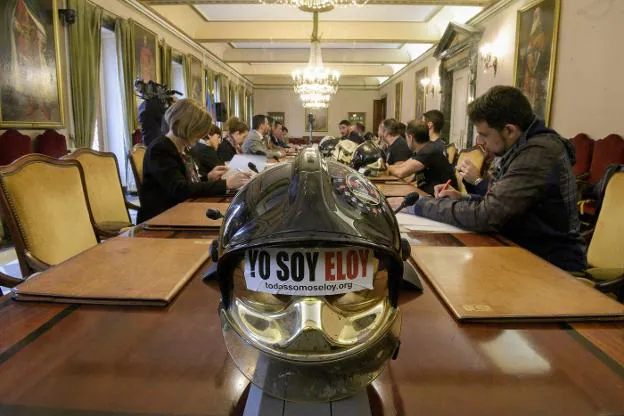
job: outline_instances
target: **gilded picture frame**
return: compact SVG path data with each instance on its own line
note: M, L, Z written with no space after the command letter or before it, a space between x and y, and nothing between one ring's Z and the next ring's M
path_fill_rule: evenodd
M309 131L308 118L308 114L313 114L314 118L313 127L312 132L328 132L328 108L322 108L320 109L306 109L304 112L304 131L307 132Z
M549 123L554 85L557 54L558 33L561 4L560 0L535 0L517 11L514 71L514 85L522 90L529 100L536 115Z
M148 29L136 22L132 20L133 44L134 70L137 78L141 79L146 83L150 80L156 82L160 82L160 53L158 45L158 38L156 33Z
M403 81L402 81L395 83L395 107L394 111L395 115L394 116L395 120L400 122L401 121L402 111L402 99L403 85Z
M0 1L0 18L2 22L0 29L3 41L0 45L0 95L0 128L42 129L47 128L59 129L65 127L65 123L62 62L60 54L60 32L57 0L29 0L29 14L17 15L17 0ZM25 36L13 30L17 25L31 25L33 31L37 34L37 38L29 43ZM10 38L20 37L24 38L17 42ZM20 51L17 44L25 49ZM49 74L44 78L42 74Z
M203 80L203 64L201 60L193 55L189 55L190 61L190 81L187 87L187 93L189 97L199 103L204 102L204 88L205 88Z
M347 116L347 120L353 125L357 124L358 123L362 123L366 128L366 112L348 112Z
M285 112L268 112L267 115L272 118L276 121L280 122L283 125L281 126L285 125Z
M415 73L415 120L421 120L423 115L426 110L426 93L425 88L422 83L423 79L427 78L428 74L428 69L429 68L425 67Z

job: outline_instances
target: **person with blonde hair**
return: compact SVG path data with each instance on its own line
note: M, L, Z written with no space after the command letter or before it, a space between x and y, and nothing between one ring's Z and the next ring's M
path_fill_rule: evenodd
M221 179L227 168L219 165L210 171L204 181L201 180L197 167L189 153L189 149L209 134L212 123L210 114L191 99L181 99L174 104L165 112L164 121L168 127L168 132L151 143L145 153L143 165L143 179L139 192L141 204L138 214L137 222L143 222L188 199L193 198L225 194L229 190L236 190L248 182L250 175L240 172L232 175L226 180Z

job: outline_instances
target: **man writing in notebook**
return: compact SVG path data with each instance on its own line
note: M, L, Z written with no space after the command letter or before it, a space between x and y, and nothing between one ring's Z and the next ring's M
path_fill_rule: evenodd
M570 168L574 162L574 151L570 144L536 117L527 99L519 89L505 86L495 86L468 106L469 117L475 124L478 133L485 141L489 150L499 157L490 188L484 195L463 195L451 187L441 192L442 184L435 188L435 198L422 198L412 207L408 208L410 213L457 226L471 231L498 233L561 268L570 271L582 271L585 267L585 246L579 232L579 223L575 197L575 179Z

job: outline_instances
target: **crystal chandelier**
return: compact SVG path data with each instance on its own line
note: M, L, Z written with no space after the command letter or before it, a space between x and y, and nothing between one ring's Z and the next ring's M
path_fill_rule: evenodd
M332 95L336 93L340 76L337 71L323 67L320 43L318 36L318 12L313 12L313 31L311 39L311 48L308 66L302 70L295 70L292 74L294 85L294 90L300 97L304 108L327 108Z
M332 10L337 7L360 6L366 4L370 0L257 0L262 4L267 4L286 5L296 7L305 12L324 12Z

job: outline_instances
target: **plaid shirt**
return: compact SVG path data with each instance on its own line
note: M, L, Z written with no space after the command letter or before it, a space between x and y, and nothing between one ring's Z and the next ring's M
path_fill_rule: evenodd
M483 197L475 196L465 200L423 198L417 202L413 209L414 214L455 225L471 231L498 233L565 270L578 271L585 269L585 246L579 232L580 224L576 207L576 188L571 166L574 159L574 151L570 144L555 132L546 128L538 119L525 134L498 161L490 189Z

